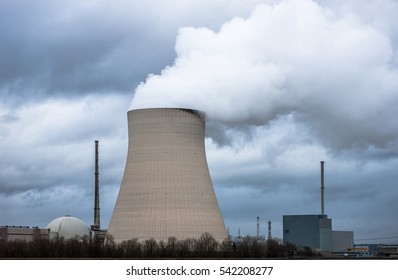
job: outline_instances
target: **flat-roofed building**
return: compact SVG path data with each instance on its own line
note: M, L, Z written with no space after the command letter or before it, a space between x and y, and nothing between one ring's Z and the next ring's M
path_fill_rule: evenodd
M49 229L45 229L36 227L20 226L0 226L0 240L8 241L23 240L28 241L32 241L36 239L41 239L43 238L48 239L49 235Z
M346 250L349 248L353 248L354 246L354 235L353 231L332 231L332 250L335 251Z
M328 215L283 215L283 240L285 244L290 243L295 245L299 247L308 247L316 251L325 252L330 252L332 249L332 220L326 217Z

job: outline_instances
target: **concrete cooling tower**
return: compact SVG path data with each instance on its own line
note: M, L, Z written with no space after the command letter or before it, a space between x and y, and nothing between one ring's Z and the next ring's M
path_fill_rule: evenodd
M108 231L113 236L116 243L135 238L142 240L153 238L157 240L166 240L170 237L175 237L180 240L191 238L198 238L203 233L208 232L217 240L221 241L228 237L221 213L216 198L210 176L206 159L204 140L205 123L203 114L197 110L170 108L142 109L128 111L128 122L129 140L127 161L121 186Z

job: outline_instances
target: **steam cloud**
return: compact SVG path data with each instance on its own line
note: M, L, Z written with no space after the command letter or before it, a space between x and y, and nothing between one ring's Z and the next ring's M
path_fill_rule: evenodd
M263 126L284 116L291 116L294 122L306 125L317 138L331 147L338 149L357 147L362 148L373 147L387 149L397 146L397 131L395 121L392 117L398 104L397 48L385 29L365 21L354 13L332 11L312 1L284 1L274 5L259 4L247 19L237 17L222 25L218 32L205 28L186 27L179 30L175 48L177 55L173 65L165 68L160 75L151 75L136 88L131 108L160 107L189 107L204 111L209 119L235 128L238 123L242 126Z

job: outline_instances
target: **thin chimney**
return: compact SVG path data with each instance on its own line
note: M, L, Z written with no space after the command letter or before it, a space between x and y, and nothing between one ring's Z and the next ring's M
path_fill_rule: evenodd
M271 230L271 221L268 221L268 240L271 240L272 239Z
M257 217L257 239L259 239L260 235L260 226L259 217Z
M319 162L321 163L321 215L325 215L324 208L324 188L325 190L324 181L324 161Z
M100 214L99 195L99 163L98 140L96 140L95 143L95 194L94 213L94 223L93 227L96 231L100 229Z

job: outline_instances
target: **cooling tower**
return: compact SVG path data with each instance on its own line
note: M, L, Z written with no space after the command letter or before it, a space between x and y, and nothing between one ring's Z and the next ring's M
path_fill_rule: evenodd
M204 137L205 123L203 114L197 110L170 108L158 108L154 109L141 109L128 111L128 123L129 139L127 161L121 186L109 227L107 232L113 236L116 243L135 238L142 240L153 238L157 240L166 240L170 237L175 237L180 240L191 238L198 238L203 233L207 232L212 234L215 239L221 241L227 238L227 234L211 181L205 154Z

